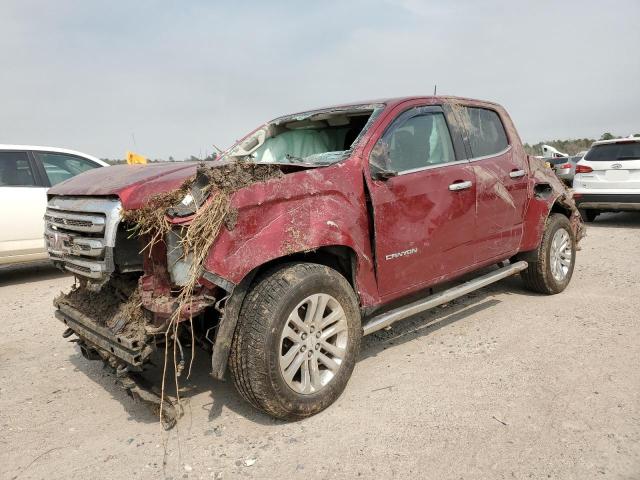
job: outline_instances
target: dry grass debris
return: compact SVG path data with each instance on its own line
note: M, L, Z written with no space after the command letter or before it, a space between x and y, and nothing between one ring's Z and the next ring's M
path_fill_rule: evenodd
M189 190L194 179L189 179L182 184L178 189L172 191L154 195L149 200L144 206L138 209L128 210L122 210L121 215L122 219L126 224L131 225L131 229L130 233L134 236L148 239L148 242L142 250L143 251L150 250L153 245L164 238L164 235L171 229L171 225L166 216L166 210L170 207L179 203Z
M223 225L233 229L237 221L237 211L230 206L230 196L236 191L252 184L281 176L283 172L275 165L262 165L241 161L234 161L210 167L201 164L197 175L205 178L187 180L179 189L155 197L142 209L123 212L123 219L132 224L134 234L145 238L147 242L144 250L149 249L157 242L162 240L171 227L166 215L168 208L179 203L196 183L209 197L199 206L186 226L182 228L180 245L183 258L190 258L191 263L187 281L180 291L177 298L177 306L169 321L165 335L165 350L161 399L164 399L165 383L169 353L169 344L173 343L173 359L177 398L180 403L178 379L180 370L178 366L176 346L183 312L190 304L202 273L203 265ZM195 342L192 337L192 353L188 373L190 375L194 354ZM190 330L193 338L193 320L190 315ZM159 414L162 419L163 403Z

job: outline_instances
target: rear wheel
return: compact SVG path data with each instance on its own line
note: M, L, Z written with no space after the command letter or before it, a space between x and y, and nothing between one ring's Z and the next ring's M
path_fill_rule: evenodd
M323 265L302 263L284 265L272 270L259 279L247 295L242 307L232 346L229 367L237 389L245 399L257 408L277 418L297 419L313 415L332 404L343 391L353 370L360 343L361 329L358 303L353 289L340 273Z
M582 218L585 222L593 222L599 214L599 212L595 210L591 209L580 209L579 211Z
M546 294L554 294L562 292L570 282L575 265L576 249L575 237L568 218L561 214L551 214L547 220L545 230L534 261L530 261L528 267L521 274L525 284L530 290Z

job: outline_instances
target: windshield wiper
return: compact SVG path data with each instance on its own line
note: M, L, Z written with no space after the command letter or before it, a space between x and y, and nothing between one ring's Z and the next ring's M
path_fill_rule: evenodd
M636 156L621 156L616 159L618 160L636 160L640 159L640 157Z

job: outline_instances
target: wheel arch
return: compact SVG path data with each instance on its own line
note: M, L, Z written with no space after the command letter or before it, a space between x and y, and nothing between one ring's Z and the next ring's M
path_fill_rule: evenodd
M548 217L554 213L559 213L564 215L571 221L572 211L567 205L560 202L558 196L554 202L551 207L547 216Z
M577 242L584 236L584 228L582 219L576 207L570 192L558 193L548 184L537 184L534 189L534 195L530 202L525 216L523 232L523 238L517 258L531 262L536 260L536 252L542 240L547 222L550 216L554 214L561 214L569 219Z
M346 278L350 285L357 293L356 266L357 255L354 249L345 245L326 245L310 251L301 251L274 258L267 262L254 268L249 274L255 277L268 270L282 264L297 262L315 263L327 266L337 271Z

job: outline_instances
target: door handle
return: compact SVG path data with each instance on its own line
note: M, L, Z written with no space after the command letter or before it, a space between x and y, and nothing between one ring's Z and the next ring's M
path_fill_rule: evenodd
M510 177L515 179L516 178L524 177L526 174L525 170L519 169L521 170L512 170L509 174Z
M459 191L471 188L473 182L469 181L460 181L450 184L449 187L448 187L450 191Z

